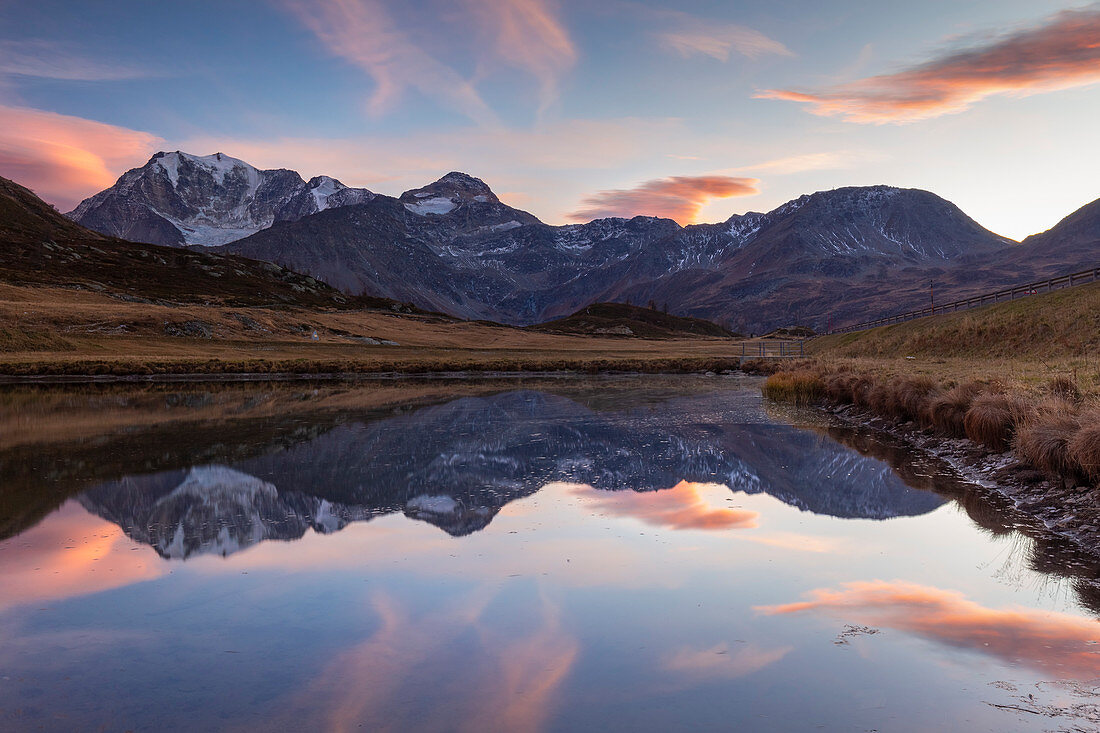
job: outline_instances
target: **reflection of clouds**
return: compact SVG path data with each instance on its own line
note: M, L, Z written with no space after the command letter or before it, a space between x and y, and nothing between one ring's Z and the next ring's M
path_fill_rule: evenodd
M769 534L744 535L740 538L761 544L782 549L827 554L834 554L840 552L844 543L836 538L821 537L789 532L777 532Z
M71 500L44 522L5 544L0 567L0 609L46 600L59 600L125 586L135 582L159 577L163 572L160 565L150 563L149 555L144 552L129 552L133 545L117 525L91 515Z
M1023 609L1004 610L987 608L965 598L961 593L899 581L850 582L839 589L818 589L811 591L807 601L757 608L767 614L786 614L807 611L825 611L866 624L894 628L954 647L988 653L1010 663L1025 664L1062 677L1092 678L1100 675L1100 647L1094 646L1100 638L1100 625L1096 620L1062 613Z
M703 678L734 679L752 674L780 660L790 651L792 647L785 647L774 649L764 649L749 643L732 651L728 643L722 642L711 648L701 649L682 647L666 657L664 661L665 669L696 679Z
M757 512L714 506L708 503L706 494L725 489L719 485L694 483L682 481L672 488L653 492L605 492L586 487L576 487L573 493L591 500L590 504L610 515L635 518L653 526L671 529L700 529L704 530L747 529L756 527Z
M520 608L520 617L537 625L533 628L502 627L483 618L494 595L479 587L468 594L418 616L384 594L375 595L371 608L381 621L380 627L367 639L338 655L302 693L292 700L281 721L289 730L314 710L327 710L327 719L317 727L335 731L352 730L366 724L371 730L531 730L539 728L551 709L556 692L573 667L579 643L562 630L558 608L539 593L534 593L535 609Z

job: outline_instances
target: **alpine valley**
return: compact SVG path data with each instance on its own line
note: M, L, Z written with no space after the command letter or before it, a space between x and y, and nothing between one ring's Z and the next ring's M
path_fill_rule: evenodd
M769 212L734 215L722 223L682 226L672 220L652 217L608 218L564 226L547 225L530 213L505 205L481 179L457 171L396 198L347 186L325 175L306 181L293 170L262 170L220 153L200 157L177 151L156 153L144 166L126 172L114 186L85 200L66 216L89 228L113 236L171 246L197 246L274 263L317 278L349 294L389 298L459 317L527 325L565 316L595 301L650 303L674 313L713 320L738 331L759 332L797 323L821 330L829 325L878 317L927 304L930 281L948 299L1094 266L1100 237L1097 203L1086 206L1051 230L1018 243L984 229L952 203L928 191L882 186L850 187L804 195Z

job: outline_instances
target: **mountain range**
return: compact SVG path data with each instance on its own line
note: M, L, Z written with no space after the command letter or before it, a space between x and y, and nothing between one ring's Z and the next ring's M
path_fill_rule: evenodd
M143 167L126 172L114 186L82 202L68 217L99 232L175 246L212 245L214 251L270 261L317 278L345 292L390 298L460 317L525 325L562 317L596 301L651 302L674 313L710 319L739 331L762 331L799 322L821 329L832 323L872 318L927 304L930 281L951 298L1095 265L1100 239L1100 201L1083 208L1050 231L1017 243L984 229L953 204L927 191L886 186L850 187L804 195L769 212L734 215L722 223L681 226L672 220L652 217L610 218L566 226L547 225L529 213L506 205L478 178L454 171L428 185L393 197L352 188L324 176L305 181L292 170L263 171L222 154L200 157L178 152L157 154Z

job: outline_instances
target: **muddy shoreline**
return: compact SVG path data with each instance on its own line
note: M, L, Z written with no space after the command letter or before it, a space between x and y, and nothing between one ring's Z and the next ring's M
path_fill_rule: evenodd
M846 426L867 428L887 435L912 449L944 461L964 480L994 500L1006 501L1010 504L1021 529L1029 528L1071 544L1092 560L1100 563L1100 499L1093 488L1055 479L1023 463L1011 450L999 453L964 438L948 438L935 434L911 421L899 422L854 406L825 403L818 408Z

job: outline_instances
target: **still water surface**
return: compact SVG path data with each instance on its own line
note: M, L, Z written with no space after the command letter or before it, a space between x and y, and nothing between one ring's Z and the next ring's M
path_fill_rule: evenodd
M765 406L754 380L688 378L503 382L10 390L0 394L0 724L3 730L728 730L761 731L1094 730L1100 720L1097 566L1030 530L933 459L914 456L880 436L833 425L820 415Z

